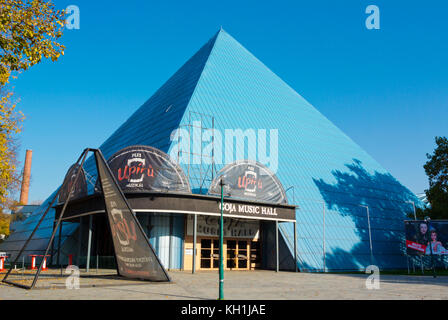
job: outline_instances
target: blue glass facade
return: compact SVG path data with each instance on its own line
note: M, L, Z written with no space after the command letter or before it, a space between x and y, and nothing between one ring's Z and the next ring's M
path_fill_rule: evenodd
M55 191L48 199L25 220L14 223L14 228L9 236L4 242L0 244L0 250L8 253L14 258L23 246L26 240L30 237L32 233L57 191ZM29 259L28 254L43 254L45 250L52 232L55 215L55 210L51 208L43 220L40 225L23 254L22 259L18 261L20 267L21 265L23 257L26 264ZM68 238L70 238L78 228L78 223L64 223L61 232L58 228L56 235L61 234L61 248ZM53 248L55 251L58 249L59 241L54 241ZM62 252L63 257L60 259L66 259L68 252Z
M275 172L287 191L289 202L300 206L296 213L297 222L299 269L314 271L329 270L361 270L373 262L382 269L406 267L403 220L412 209L411 200L421 206L419 199L398 181L351 139L226 32L222 29L188 61L142 106L100 146L106 158L125 146L140 144L153 146L171 154L176 154L177 142L170 139L173 130L180 127L191 125L191 113L198 113L213 116L215 129L223 133L227 129L256 129L278 129L278 168ZM167 219L160 216L157 229L151 239L163 261L174 261L172 266L182 266L183 219L177 218L167 235ZM280 255L293 257L293 223L280 223L280 229L285 249ZM203 190L203 179L194 175L204 170L191 170L201 165L183 165L185 172L189 172L190 182L193 190ZM244 151L243 159L255 153L242 141L235 148L241 147ZM86 164L86 171L95 178L94 162L91 157ZM216 164L216 170L220 169L227 163L240 159L234 158ZM171 246L171 257L167 256L166 246ZM272 137L267 134L267 146ZM5 245L16 236L11 235ZM253 159L263 163L264 159Z

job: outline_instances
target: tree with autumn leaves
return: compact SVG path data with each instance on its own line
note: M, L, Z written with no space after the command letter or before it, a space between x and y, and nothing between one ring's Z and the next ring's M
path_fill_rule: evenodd
M17 108L17 100L14 96L13 89L13 80L19 77L21 73L45 59L56 61L64 52L64 46L58 42L63 33L65 23L64 10L57 10L51 1L37 0L0 0L0 129L0 214L14 202L10 198L12 192L18 188L20 178L18 172L17 150L18 146L18 135L21 131L24 116ZM3 233L4 218L0 216L0 233Z

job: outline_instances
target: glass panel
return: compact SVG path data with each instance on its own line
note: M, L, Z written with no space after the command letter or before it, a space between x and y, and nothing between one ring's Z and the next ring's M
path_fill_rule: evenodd
M228 240L227 243L227 268L235 268L236 266L235 257L236 259L236 246L237 242L232 240Z
M241 268L246 269L247 267L247 259L245 258L241 258L241 256L238 260L238 268Z
M210 258L211 256L211 250L209 249L201 249L201 258Z
M251 242L250 247L251 245L251 251L250 255L251 263L259 264L261 262L260 251L260 247L259 242Z
M219 268L219 241L217 240L213 240L213 263L213 268Z
M209 268L211 267L211 263L210 259L201 259L201 268Z
M238 268L241 268L246 269L248 265L247 254L247 241L238 241Z
M235 268L236 265L234 260L232 259L227 259L227 268Z
M236 241L232 240L228 240L227 243L227 248L236 249Z
M254 242L251 242L250 247L250 257L251 263L258 263L262 262L259 260L261 259L260 254L260 245L258 241Z
M211 248L211 243L213 242L209 239L202 239L201 242L201 247L204 248Z
M235 249L228 249L227 252L227 259L231 259L235 258Z
M211 254L211 249L212 241L209 239L201 239L201 268L211 268L211 260L210 262Z
M219 259L219 242L218 240L214 240L213 243L213 258Z
M258 250L259 248L259 242L257 241L253 241L255 242L251 242L251 249L254 250Z
M240 250L243 249L247 249L247 241L238 241L238 246Z

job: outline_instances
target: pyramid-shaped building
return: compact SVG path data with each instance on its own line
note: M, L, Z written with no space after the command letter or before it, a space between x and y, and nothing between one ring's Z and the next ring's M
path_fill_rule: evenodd
M207 193L212 175L232 161L246 159L259 161L270 167L284 187L289 203L297 205L296 215L298 268L303 271L360 270L371 264L377 264L381 269L406 268L403 221L412 210L412 202L419 205L417 197L399 182L359 146L225 31L221 29L158 90L120 127L100 147L106 159L122 148L133 145L145 145L157 148L169 154L175 159L187 155L193 163L180 163L188 177L193 193ZM212 129L225 135L226 130L253 131L259 137L266 138L269 157L263 159L241 138L229 151L223 138L214 142L222 147L222 153L226 154L240 148L244 152L230 160L215 154L212 166L196 153L194 143L202 136L194 136L189 150L179 151L179 142L172 133L177 129L193 130L196 124L201 132ZM149 236L161 259L171 269L185 269L187 230L187 217L175 214L168 222L161 213L152 217L153 228ZM290 270L294 261L294 228L292 223L280 223L280 266ZM272 268L272 246L270 241L274 236L270 224L261 227L263 267ZM15 251L23 236L18 237L13 234L0 248L4 252L15 243ZM85 170L92 178L96 175L94 160L88 159ZM68 240L71 233L77 235L73 227L65 235ZM28 223L28 233L32 223ZM164 233L166 228L172 231Z

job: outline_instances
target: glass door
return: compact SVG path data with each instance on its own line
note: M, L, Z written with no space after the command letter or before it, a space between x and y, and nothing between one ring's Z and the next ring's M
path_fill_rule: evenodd
M237 266L237 241L233 240L227 240L226 242L227 246L226 255L226 265L227 269L235 269Z
M200 266L201 269L211 269L212 265L211 263L212 255L211 257L212 251L212 240L210 239L201 239L201 243Z
M226 243L227 247L226 254L226 268L232 270L232 269L241 270L245 270L249 269L249 261L248 252L249 250L248 241L242 240L227 240Z
M225 240L224 245L224 268L231 270L252 270L260 266L260 252L259 243L257 242L245 240ZM200 268L203 269L215 270L219 269L219 239L209 239L205 238L200 240L201 245L200 252Z
M219 242L218 240L206 239L201 239L201 243L200 266L201 269L218 269L219 267Z
M257 241L252 241L250 244L250 269L252 270L256 268L260 268L261 266L261 260L260 243Z
M237 261L238 265L238 269L248 269L249 264L248 263L248 241L240 241L242 240L238 241L238 259Z
M213 240L212 243L212 268L215 269L219 269L219 240Z

